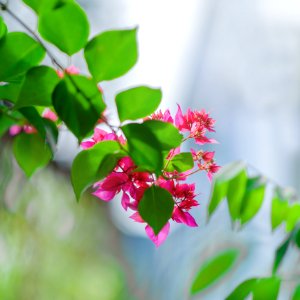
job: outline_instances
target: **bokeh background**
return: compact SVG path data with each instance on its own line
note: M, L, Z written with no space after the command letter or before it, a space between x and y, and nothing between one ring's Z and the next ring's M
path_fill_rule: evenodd
M105 205L87 195L80 203L76 203L68 177L71 160L80 149L70 132L62 132L55 164L39 172L28 181L18 168L10 155L9 144L1 146L0 175L0 299L81 299L137 299L148 300L223 299L240 282L253 276L270 276L275 249L284 237L283 227L272 234L269 223L270 198L268 194L260 212L242 231L236 231L231 228L226 205L222 204L210 222L206 224L206 206L211 186L205 176L194 176L199 194L200 207L195 209L193 214L199 224L199 228L173 227L169 239L157 250L146 237L142 227L128 219L121 210L119 199ZM280 185L299 191L300 159L299 143L300 101L300 2L296 0L83 0L79 2L88 14L92 27L91 35L109 29L138 27L139 49L139 62L126 76L102 84L107 102L111 104L110 115L114 114L114 95L120 90L140 84L162 87L164 97L161 108L170 108L174 114L177 102L185 108L206 109L216 120L216 138L220 143L215 146L217 162L222 165L241 158ZM217 285L196 296L189 296L191 281L200 265L208 258L227 248L239 248L240 254L236 268ZM279 271L284 279L279 299L289 299L290 292L300 280L299 254L290 248L288 258ZM31 26L36 28L36 19L33 13L18 0L10 0L11 8ZM79 54L70 60L53 49L66 65L74 64L85 73L87 69ZM12 20L4 16L10 30L20 29Z

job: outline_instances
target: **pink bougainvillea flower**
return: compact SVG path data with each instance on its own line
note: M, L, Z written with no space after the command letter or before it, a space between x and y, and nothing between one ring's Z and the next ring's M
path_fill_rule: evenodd
M18 135L23 129L23 127L18 125L12 125L9 129L9 134L12 136Z
M24 125L23 128L24 132L28 134L38 133L37 132L37 131L33 126L29 125Z
M170 228L170 224L168 221L166 224L158 234L159 235L155 235L153 229L148 225L146 225L145 229L146 233L148 236L152 241L155 245L157 247L159 247L166 239L169 233Z
M160 110L156 112L149 117L145 119L148 120L158 120L166 122L174 124L173 123L173 119L169 110L166 110L163 114L161 110Z
M172 218L175 222L179 223L183 223L187 225L188 226L192 227L196 227L198 226L195 220L192 216L191 214L186 211L184 211L178 206L177 205L174 209L172 216Z
M72 74L75 75L80 73L80 70L76 67L73 65L69 66L68 68L66 68L65 72L72 75ZM60 70L57 70L57 73L60 78L63 78L64 76L64 72Z
M47 108L47 110L46 108L42 114L42 117L46 119L48 119L54 122L56 122L58 119L57 115L51 110Z

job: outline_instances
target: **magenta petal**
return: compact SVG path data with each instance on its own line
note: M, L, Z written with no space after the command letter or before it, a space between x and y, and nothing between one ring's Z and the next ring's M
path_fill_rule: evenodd
M80 145L84 150L88 149L94 146L95 144L95 142L93 141L84 141L86 142L82 142Z
M168 221L166 224L158 234L159 235L155 235L152 228L148 225L145 228L146 233L148 236L152 241L155 245L157 247L159 247L166 239L169 233L170 228L170 224Z
M180 208L176 207L174 210L172 217L173 220L178 223L183 223L187 225L188 226L192 227L196 227L198 226L194 218L187 212L182 211Z
M95 196L102 200L107 202L111 200L115 197L116 193L116 191L108 191L100 189L98 189L98 190L92 193Z
M12 136L14 136L18 134L22 131L22 127L18 125L12 125L9 129L9 134Z
M141 223L145 223L144 221L138 212L136 212L129 217L130 218L136 222Z
M130 203L130 197L125 193L124 192L121 200L121 204L123 208L127 211L128 207Z

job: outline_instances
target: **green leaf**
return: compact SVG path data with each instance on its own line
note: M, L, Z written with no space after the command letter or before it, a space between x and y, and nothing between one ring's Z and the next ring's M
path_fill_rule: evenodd
M295 288L292 298L292 300L300 300L300 285L299 285Z
M143 197L139 203L138 210L140 214L144 221L148 223L153 230L156 236L158 234L168 221L171 218L174 206L174 201L171 194L167 190L162 188L158 186L153 185L145 191Z
M297 229L294 234L293 236L293 240L296 246L300 249L300 228L297 228Z
M130 124L122 126L122 130L127 138L128 147L131 158L133 159L136 165L143 169L160 174L163 166L163 156L160 142L153 133L144 123L142 124Z
M289 208L288 210L286 222L286 231L289 232L293 230L300 220L300 204L298 203L293 203Z
M162 97L162 93L160 89L155 89L148 87L144 86L141 86L133 88L120 92L116 97L116 103L120 120L122 122L128 120L134 120L146 117L153 113L158 107L160 103Z
M239 174L243 171L246 167L245 163L241 161L237 161L226 166L222 167L221 171L218 172L214 177L213 185L212 188L210 198L208 209L209 216L211 216L222 200L226 197L228 190L229 185L229 181L236 177Z
M156 138L159 142L162 150L170 150L179 146L180 146L182 141L183 137L179 132L178 130L173 124L166 122L155 120L148 120L143 123L145 127L146 127L154 134Z
M192 155L190 152L183 152L176 155L168 162L166 159L165 164L166 165L167 163L166 171L169 172L178 171L176 172L182 173L191 169L194 167L194 163Z
M281 282L281 280L277 277L271 277L269 278L264 278L258 279L253 289L253 300L260 300L265 299L272 300L276 300L278 295Z
M205 262L201 267L196 276L192 284L190 292L192 294L198 293L211 286L222 278L233 266L239 254L238 250L234 249L230 249L223 252Z
M84 53L89 70L97 82L105 80L111 80L121 76L128 72L135 64L137 62L138 54L136 36L137 28L129 30L118 30L108 31L100 34L95 37L86 45Z
M240 216L241 222L243 224L244 224L250 220L256 215L260 208L263 202L265 194L266 185L266 181L264 177L258 176L259 177L249 178L247 182L247 186L243 199Z
M99 91L95 82L92 80L82 76L77 75L73 75L64 78L56 87L52 95L53 105L58 115L79 140L85 137L93 129L105 108L106 107L103 101L102 95Z
M38 25L38 29L42 37L46 40L53 44L61 50L69 55L72 55L82 49L86 44L88 39L89 33L89 25L88 20L85 13L80 6L75 3L67 3L54 8L54 9L43 12L40 16Z
M89 186L98 181L102 179L110 173L115 166L117 160L111 160L112 156L119 158L121 158L122 154L119 144L115 141L105 141L96 144L91 148L80 152L76 157L73 162L71 173L72 184L76 196L78 200L82 194ZM107 160L109 154L111 159Z
M33 9L37 14L40 14L45 11L53 9L58 6L62 5L67 2L73 2L73 0L23 0L23 2Z
M247 182L247 174L246 169L241 169L241 171L237 174L228 182L227 197L228 204L229 210L232 220L236 220L239 219L245 191Z
M25 33L21 32L13 32L7 34L5 38L0 41L0 58L6 58L1 60L0 77L0 81L8 81L15 77L20 75L24 73L33 66L37 65L41 62L45 55L45 51L43 47L37 42Z
M39 66L31 69L27 72L25 79L18 97L18 100L15 108L19 108L19 107L36 105L39 106L52 106L52 101L51 96L55 87L59 83L59 78L55 71L51 68L46 66Z
M287 251L289 246L292 239L292 235L291 233L288 237L276 250L273 266L273 273L274 275L277 271Z
M249 294L252 293L253 289L257 282L257 279L255 278L253 279L249 279L243 282L237 287L235 289L229 296L227 296L225 300L242 300L246 299Z
M0 111L0 138L5 134L10 127L10 126L14 125L15 121L10 118L5 115L5 114Z
M19 83L10 83L2 85L0 85L0 99L3 100L7 100L13 103L16 103L18 98L22 83L17 82Z
M276 190L274 194L274 196L272 200L271 217L272 230L276 229L277 227L285 221L286 221L289 209L289 207L288 200L282 198L282 197L278 191Z
M3 19L0 15L0 40L6 36L7 32L7 27L3 20Z
M51 152L48 146L41 137L37 134L26 134L22 133L17 136L14 140L13 147L13 151L16 159L18 163L21 168L25 173L28 178L38 169L43 167L47 165L50 160L52 156Z

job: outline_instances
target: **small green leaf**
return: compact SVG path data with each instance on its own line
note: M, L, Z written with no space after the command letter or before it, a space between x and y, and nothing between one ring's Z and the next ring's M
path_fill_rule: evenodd
M37 14L40 14L45 11L53 9L58 6L62 5L67 2L73 2L73 0L23 0L23 2L33 9Z
M43 167L47 165L51 159L52 155L50 150L48 146L41 137L37 134L26 134L22 133L17 136L14 140L13 147L13 151L16 159L18 163L21 168L25 173L28 178L38 169Z
M65 123L74 134L80 140L92 131L105 107L102 96L97 87L96 83L92 80L82 76L76 75L69 76L64 78L56 87L52 95L53 105L58 115Z
M120 146L117 142L113 141L106 141L95 144L92 148L80 152L76 157L73 162L71 173L72 184L76 196L78 200L83 192L91 185L96 182L102 179L110 173L115 166L116 162L111 156L116 156L117 158L121 158L122 154ZM107 160L109 154L110 156L110 160Z
M239 219L245 191L247 182L247 174L246 169L241 169L241 171L237 174L228 182L227 197L228 204L229 210L232 220L236 220Z
M117 30L109 31L99 34L90 41L88 43L85 49L84 55L90 72L97 82L105 80L111 80L121 76L128 72L136 63L138 56L136 33L137 29L133 29L129 30Z
M292 300L300 300L300 285L299 285L295 288L292 298Z
M209 216L211 216L220 203L227 195L230 180L231 180L244 171L246 167L245 163L241 161L237 161L226 166L222 167L221 171L220 171L214 176L214 180L211 192L209 204L208 209ZM243 175L240 176L243 177Z
M20 75L24 73L33 66L37 65L41 62L45 55L45 51L43 47L36 41L26 34L22 32L13 32L7 34L5 38L0 41L0 58L6 58L1 60L0 77L0 81L8 81L15 77Z
M253 300L260 300L264 299L273 300L277 300L277 296L278 296L281 280L277 277L271 277L269 278L262 278L258 279L253 289Z
M276 250L273 266L273 273L274 275L277 271L287 251L289 246L292 239L292 235L291 233L288 237Z
M168 172L172 172L176 171L180 173L182 173L191 169L194 167L194 163L192 155L190 152L183 152L176 155L168 162L166 159L165 164L166 166L167 164L166 171Z
M75 3L70 2L56 7L54 9L43 12L40 16L38 25L38 29L43 38L53 44L61 50L69 55L72 55L82 49L86 44L88 39L89 33L89 25L88 20L85 13L80 6Z
M162 97L162 93L160 89L155 89L148 87L144 86L140 86L123 91L116 96L116 103L120 120L122 122L128 120L134 120L146 117L153 113L158 107L160 103Z
M168 221L171 218L174 206L174 201L171 194L167 190L162 188L158 186L153 185L145 191L143 197L139 203L138 210L140 214L144 221L148 223L151 227L156 235L158 234Z
M0 15L0 40L6 36L7 32L7 27L3 20L3 19Z
M287 213L286 226L286 231L289 232L293 230L300 220L300 204L298 203L293 203L289 208Z
M194 280L190 290L191 294L195 294L200 292L209 287L215 283L223 277L233 266L239 254L238 250L234 249L230 249L223 252L205 262L201 267L196 276Z
M162 150L170 150L179 146L180 146L182 141L183 137L179 132L178 130L173 124L166 122L155 120L148 120L143 123L145 127L146 127L154 134L156 138L159 142L161 146L160 146Z
M276 190L273 197L272 201L271 218L272 230L276 229L277 227L285 221L286 221L289 208L288 200L287 199L283 199L279 192Z
M253 289L257 282L257 279L255 278L251 279L249 279L243 282L237 287L235 289L229 296L227 296L225 300L242 300L246 299L253 290Z
M15 108L26 106L31 106L35 105L40 106L52 106L52 101L51 96L55 87L59 81L59 78L55 71L51 68L46 66L39 66L31 69L27 72L25 79L18 97L18 100Z
M160 142L153 133L144 123L142 124L131 124L125 125L121 128L127 139L129 152L131 157L134 161L136 165L143 169L160 174L163 166L163 156Z
M262 204L264 199L266 186L266 181L264 177L258 176L259 177L249 178L247 182L247 186L243 199L240 216L241 222L243 224L244 224L250 220L256 215L260 208Z

